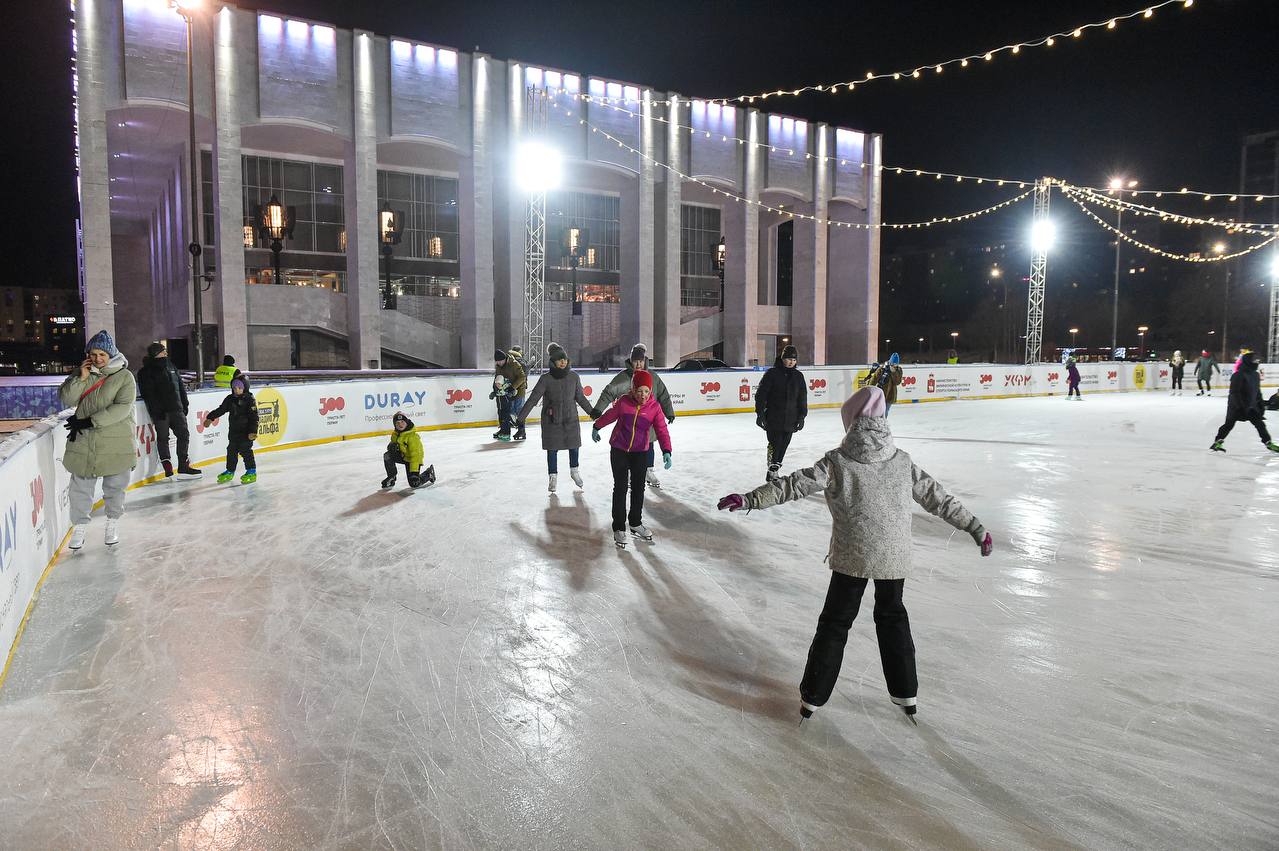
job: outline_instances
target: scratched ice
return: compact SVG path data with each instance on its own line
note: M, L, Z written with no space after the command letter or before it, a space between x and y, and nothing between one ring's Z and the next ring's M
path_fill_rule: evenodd
M605 446L586 444L580 494L561 469L560 493L548 496L536 428L526 445L493 445L484 429L424 434L440 483L421 493L379 492L381 439L262 454L257 485L161 484L131 493L119 548L105 550L98 520L83 551L63 557L46 584L0 700L0 846L16 848L145 847L251 848L598 847L1275 848L1279 843L1278 555L1279 463L1242 427L1220 455L1206 451L1224 400L1131 395L902 406L891 414L900 445L962 498L992 530L999 549L983 561L969 538L924 515L913 518L917 572L906 588L920 662L920 727L913 727L886 698L868 608L854 628L835 697L801 728L796 687L826 585L827 511L818 499L746 516L716 513L715 498L763 479L763 436L749 416L688 417L674 424L675 464L645 514L658 543L617 552L609 539L609 480ZM839 440L838 414L820 411L795 439L786 468L812 460Z

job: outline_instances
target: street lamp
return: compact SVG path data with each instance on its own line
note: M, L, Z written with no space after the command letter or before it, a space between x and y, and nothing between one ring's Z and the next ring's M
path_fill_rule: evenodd
M725 288L726 250L726 244L725 237L721 236L717 244L715 245L712 260L714 269L717 271L720 283L720 293L719 308L721 312L724 308Z
M574 226L566 229L563 248L570 265L572 277L572 316L582 316L582 307L579 297L577 282L577 268L588 255L589 251L589 230Z
M257 207L257 217L260 237L265 241L269 241L273 256L274 270L273 283L282 284L280 256L283 248L283 240L292 238L295 219L295 207L280 204L277 196L273 194L266 205Z
M391 262L393 255L394 246L400 244L403 231L403 221L402 214L391 209L388 204L383 204L379 211L379 234L384 265L384 281L381 300L381 309L394 310L398 304L397 295L392 288L391 279Z
M1122 221L1123 205L1118 204L1115 245L1116 247L1114 273L1111 358L1117 345L1120 268L1122 237ZM1112 191L1119 191L1122 199L1122 189L1126 186L1131 189L1138 185L1137 180L1130 180L1117 175L1110 180L1109 186Z
M996 360L998 360L999 352L1004 343L1008 342L1010 317L1007 307L1007 280L1003 278L1002 269L997 265L993 265L989 272L990 280L1001 280L1003 297L1000 307L1001 313L1001 332L999 344L996 348Z
M193 300L193 314L196 386L202 386L204 379L203 326L201 281L205 277L199 233L201 221L195 111L193 62L194 16L203 6L202 0L170 0L170 7L176 10L185 20L187 40L188 128L190 187L189 207L191 212L190 236L188 248L192 260L191 273Z
M1076 339L1079 329L1077 328L1070 328L1069 331L1072 337L1072 351L1076 346Z
M922 358L923 352L923 345L925 338L922 336L918 338L918 352L920 357Z
M1146 334L1149 329L1148 326L1143 325L1138 327L1138 331L1140 340L1140 351L1139 358L1144 360L1145 356L1145 338Z

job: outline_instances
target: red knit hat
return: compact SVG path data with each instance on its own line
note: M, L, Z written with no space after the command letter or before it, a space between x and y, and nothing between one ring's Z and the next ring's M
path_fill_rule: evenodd
M653 380L650 372L642 370L638 370L634 372L632 380L632 389L636 389L641 386L646 387L651 391L653 387Z

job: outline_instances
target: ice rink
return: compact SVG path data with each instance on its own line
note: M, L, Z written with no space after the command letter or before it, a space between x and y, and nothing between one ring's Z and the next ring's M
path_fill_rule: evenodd
M44 587L0 698L0 847L39 848L801 847L806 848L1273 848L1279 845L1279 519L1279 462L1243 424L1220 454L1207 451L1226 400L1146 394L901 405L890 416L899 446L965 502L995 536L996 554L984 561L969 537L920 512L914 519L916 575L905 584L921 678L918 728L887 700L867 601L853 630L836 695L800 727L797 684L825 591L829 514L820 498L748 515L716 512L716 498L763 481L764 436L749 415L682 417L672 427L675 465L645 510L657 543L616 551L610 539L607 443L583 449L584 492L575 491L562 454L559 494L548 495L537 427L524 445L491 443L488 428L423 433L439 484L412 494L379 491L381 438L261 454L256 485L173 482L131 491L119 547L106 550L97 518L84 550L64 553ZM837 411L818 411L792 444L785 471L809 464L842 437Z

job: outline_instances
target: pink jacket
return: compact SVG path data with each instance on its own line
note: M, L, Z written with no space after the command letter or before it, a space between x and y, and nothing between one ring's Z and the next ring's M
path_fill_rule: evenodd
M671 442L664 413L653 395L641 407L628 392L619 398L605 413L596 420L594 427L598 429L616 421L610 440L610 446L627 452L646 452L650 446L650 429L654 429L663 452L671 452Z

